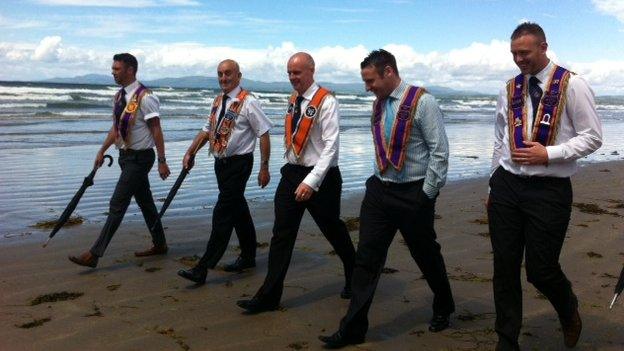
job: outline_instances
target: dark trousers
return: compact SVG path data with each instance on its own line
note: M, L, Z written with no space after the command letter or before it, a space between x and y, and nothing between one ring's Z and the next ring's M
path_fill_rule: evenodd
M133 196L142 212L145 222L150 231L154 246L161 246L166 245L165 237L162 225L158 217L158 213L151 193L148 175L155 161L155 153L153 149L147 149L145 150L120 150L118 161L121 168L121 174L113 194L110 200L109 213L105 224L98 239L90 250L92 254L99 257L103 256L107 246L121 223L128 207Z
M489 226L494 256L494 271L493 284L496 314L495 330L498 334L500 346L516 350L522 319L522 294L520 276L521 265L524 251L527 280L533 284L541 293L547 297L561 318L570 318L577 307L577 301L570 283L562 271L559 262L559 257L564 240L571 213L572 193L570 178L536 177L525 177L517 176L499 167L490 179L490 202L488 210Z
M242 155L237 155L225 158L215 158L214 167L218 185L219 193L217 201L213 211L212 222L212 230L203 256L198 263L197 267L203 269L214 268L226 251L233 229L235 230L240 244L242 258L255 260L256 248L256 234L254 225L247 202L244 196L244 192L253 167L253 154L249 153Z
M345 278L345 284L349 287L355 256L355 250L345 224L340 218L340 207L342 180L338 167L331 167L318 190L308 201L299 202L295 200L294 191L313 168L287 164L281 168L281 179L276 190L274 203L275 219L270 247L267 275L263 284L255 296L264 303L277 305L281 299L285 278L290 262L300 224L305 210L307 209L322 233L329 242L343 263Z
M435 199L429 199L422 191L423 181L400 184L383 182L375 176L371 176L366 183L366 190L360 213L360 234L352 283L353 294L347 313L341 322L340 329L344 336L357 338L365 336L368 328L368 314L379 279L386 260L388 249L398 229L401 233L413 257L434 294L433 305L434 314L447 315L455 311L455 307L440 247L436 240L434 221Z

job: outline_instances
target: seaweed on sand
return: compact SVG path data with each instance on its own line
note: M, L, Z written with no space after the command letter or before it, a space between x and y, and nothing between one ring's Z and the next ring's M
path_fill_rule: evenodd
M55 227L58 222L57 220L43 220L45 221L40 221L30 226L31 227L43 229L51 229ZM83 217L79 216L71 216L63 226L66 227L66 226L70 226L82 224L85 220Z
M43 325L43 324L48 322L51 321L51 318L47 317L49 318L36 319L31 322L26 323L19 325L15 325L16 327L26 329L37 327Z
M63 291L59 292L41 295L35 298L30 301L30 306L32 306L44 303L72 300L76 299L85 294L81 292L69 292Z

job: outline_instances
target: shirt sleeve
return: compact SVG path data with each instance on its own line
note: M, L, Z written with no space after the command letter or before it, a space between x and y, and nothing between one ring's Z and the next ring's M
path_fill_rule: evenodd
M425 94L419 100L416 113L416 122L420 127L423 137L429 151L429 160L425 176L423 187L423 192L430 198L434 198L438 193L440 188L445 184L448 168L449 148L448 141L443 122L443 114L434 97L429 94Z
M338 103L335 97L331 94L326 96L319 112L318 120L315 122L319 124L321 131L321 139L325 145L316 164L309 174L302 181L316 191L318 191L330 167L334 162L337 157L339 145L339 122Z
M255 98L251 96L248 96L245 103L247 111L246 116L256 136L260 137L264 134L269 131L272 126L272 122L270 120L266 115L262 109L259 101Z
M140 110L143 115L144 120L146 121L150 119L155 117L159 117L159 101L158 97L151 93L146 93L143 97L140 104Z
M568 87L566 91L566 102L565 107L567 117L570 119L576 135L567 141L561 144L546 147L548 155L549 162L559 162L572 161L588 155L597 150L602 144L602 130L601 123L596 111L594 97L594 93L584 79L579 76L574 75L570 78Z
M492 159L490 172L490 176L493 174L500 164L500 159L502 155L502 149L504 146L504 137L505 133L508 109L507 96L506 88L502 88L499 93L495 113L494 138L494 143Z

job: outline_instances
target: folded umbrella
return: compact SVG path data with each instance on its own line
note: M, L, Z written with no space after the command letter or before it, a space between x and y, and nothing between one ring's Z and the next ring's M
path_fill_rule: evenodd
M624 267L623 267L618 281L615 287L614 292L614 296L611 302L609 309L613 309L612 308L618 297L622 292L624 289Z
M183 168L180 173L174 184L170 190L167 197L165 199L161 208L159 212L158 219L153 225L151 229L152 233L154 231L157 224L159 223L165 212L171 203L181 185L188 174L190 170L186 168ZM190 160L191 164L194 162L194 157Z
M46 247L50 241L61 228L69 219L87 188L94 184L93 180L98 168L99 167L94 167L90 174L84 178L82 185L71 200L59 218L49 237L43 247ZM103 159L109 159L108 168L113 164L113 158L109 155L105 155Z

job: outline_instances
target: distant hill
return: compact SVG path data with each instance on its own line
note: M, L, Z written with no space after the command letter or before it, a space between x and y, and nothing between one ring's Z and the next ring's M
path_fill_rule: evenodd
M143 81L147 86L156 87L191 88L219 89L218 79L214 77L198 76L187 76L176 78L162 78L153 80ZM108 85L113 85L114 82L111 75L89 74L67 78L53 78L40 81L46 83L77 84ZM292 88L289 82L265 82L246 79L243 78L241 85L248 89L256 91L290 92ZM364 93L364 87L362 83L331 83L320 82L320 84L331 90L341 93L345 93L360 94ZM462 95L484 95L479 93L470 91L461 91L439 86L426 86L428 91L437 96Z

